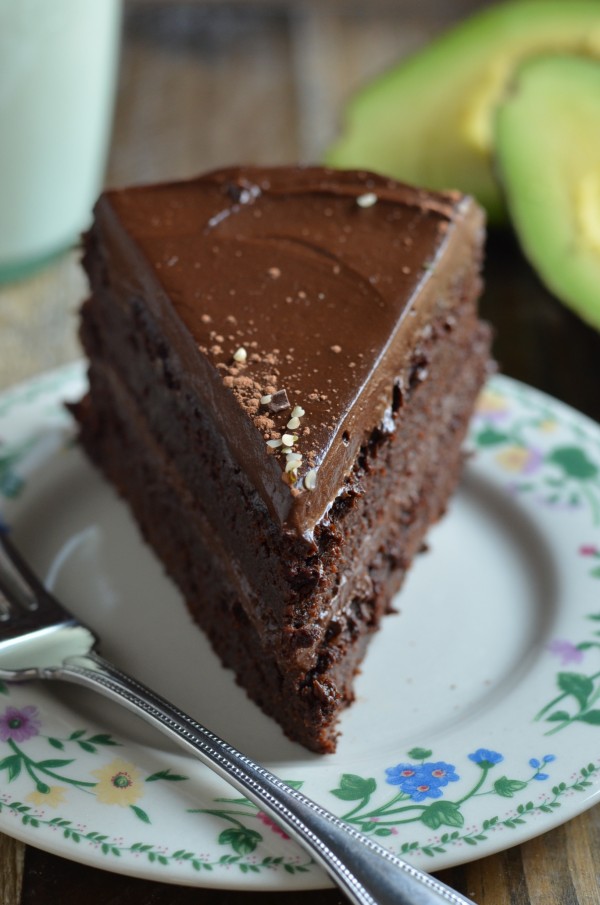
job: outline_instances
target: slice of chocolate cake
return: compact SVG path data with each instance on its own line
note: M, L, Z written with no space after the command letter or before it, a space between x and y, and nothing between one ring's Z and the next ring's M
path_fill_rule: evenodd
M90 360L90 393L76 409L84 448L130 503L144 535L179 586L193 616L251 697L294 739L317 752L335 749L337 716L353 698L352 683L369 638L386 612L429 525L442 514L460 472L462 438L488 363L489 334L476 315L483 227L481 211L468 197L419 191L372 174L309 168L248 168L225 169L190 181L107 192L99 201L83 258L93 291L82 312L81 338Z

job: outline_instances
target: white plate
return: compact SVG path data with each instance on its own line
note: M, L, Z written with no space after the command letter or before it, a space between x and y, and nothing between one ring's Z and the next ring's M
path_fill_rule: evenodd
M285 739L219 665L201 634L192 627L179 597L140 538L128 512L72 442L73 428L61 400L78 398L84 385L83 366L74 364L0 396L0 487L3 516L34 566L71 609L99 630L105 654L325 806L425 869L438 869L497 851L541 833L590 807L600 794L600 427L554 400L501 376L494 378L482 396L470 435L474 452L446 518L430 533L429 551L418 558L397 604L402 614L389 617L371 645L357 687L357 701L342 720L342 738L335 756L315 756ZM328 886L326 877L256 809L206 769L116 707L82 690L35 684L4 688L0 697L0 829L41 848L103 868L164 881L220 887L290 889Z

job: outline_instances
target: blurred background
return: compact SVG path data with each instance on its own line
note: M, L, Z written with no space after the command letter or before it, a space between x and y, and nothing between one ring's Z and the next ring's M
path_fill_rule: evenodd
M461 18L492 4L471 0L279 0L124 0L122 40L114 122L104 182L109 186L186 177L207 169L238 162L279 163L318 161L339 130L344 103L362 83L420 47ZM538 387L600 420L598 381L600 336L545 290L521 254L509 228L489 233L482 312L496 330L495 353L503 372ZM542 839L468 868L464 876L459 869L446 879L467 891L478 887L478 902L499 905L600 903L595 862L600 842L600 819L595 810ZM19 281L0 285L0 388L80 357L77 339L77 308L87 293L76 247L70 249L44 268ZM133 902L135 884L100 875L92 883L90 871L28 849L23 894L20 898L24 845L0 838L0 901L5 905L72 901L67 890L84 892L88 901ZM140 886L138 902L201 901L165 891L151 899L150 883L146 894ZM225 893L202 901L235 901ZM333 892L318 901L339 902ZM0 0L3 9L21 0Z
M470 12L488 4L467 0L373 0L364 3L335 0L187 0L124 0L123 30L114 121L104 182L109 186L190 176L207 169L237 162L273 163L318 161L338 130L343 104L359 85ZM27 279L0 285L0 388L79 356L74 310L86 291L75 250Z
M468 0L374 0L360 2L330 0L124 0L123 33L114 122L105 180L109 186L190 176L203 170L236 162L276 163L318 161L339 130L344 103L362 83L427 43L433 37L472 12L493 4ZM496 353L505 372L539 386L600 419L600 399L591 385L586 391L584 363L598 354L598 334L580 322L546 292L523 260L508 229L490 237L485 275L488 288L483 301L483 313L496 325L498 337ZM0 387L78 357L75 310L87 290L78 266L78 252L72 251L32 277L0 287ZM563 362L561 381L553 379L552 368L540 361ZM568 346L562 341L566 321L574 336Z
M359 2L336 0L251 0L233 3L226 0L175 2L171 0L128 0L125 5L125 40L112 153L108 169L109 184L173 177L185 177L201 170L246 160L259 163L317 162L338 131L342 107L354 91L368 79L427 42L435 34L472 11L491 5L475 0L444 2L437 0L374 0Z

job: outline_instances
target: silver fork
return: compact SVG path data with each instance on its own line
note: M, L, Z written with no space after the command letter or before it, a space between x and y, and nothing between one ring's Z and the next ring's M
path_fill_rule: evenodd
M395 856L277 778L138 681L122 672L95 652L96 638L91 630L76 620L42 585L4 532L0 527L0 678L13 682L24 682L35 679L60 679L90 688L123 705L169 736L246 796L268 814L325 869L333 880L355 905L474 905L472 901Z

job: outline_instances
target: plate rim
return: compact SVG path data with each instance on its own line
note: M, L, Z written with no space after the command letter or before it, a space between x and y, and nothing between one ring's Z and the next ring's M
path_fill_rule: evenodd
M11 822L12 817L21 818L0 798L0 829L10 835L36 847L79 862L133 876L191 886L211 886L215 888L280 890L324 888L331 885L325 874L317 868L288 874L280 870L272 871L237 873L228 869L240 862L231 862L223 871L187 873L177 865L116 859L116 863L108 861L94 849L68 845L68 839L33 833L31 824ZM565 812L561 807L544 814L543 827L525 821L508 840L489 846L467 846L463 856L446 858L435 852L432 860L417 862L428 870L437 870L488 855L536 836L561 824L594 805L600 796L600 758L596 758L591 771L581 791L588 790L577 799L578 805ZM76 361L36 376L0 392L0 421L11 417L10 410L35 406L40 398L53 399L57 409L65 398L84 382L84 361ZM492 394L498 389L524 404L557 413L561 425L575 425L600 452L600 426L587 416L544 392L504 375L494 375L486 387ZM495 425L494 416L489 423Z

